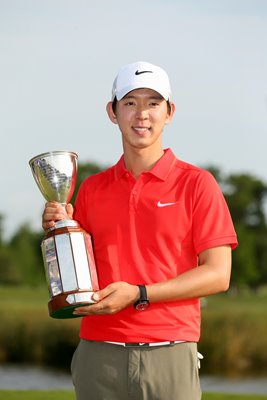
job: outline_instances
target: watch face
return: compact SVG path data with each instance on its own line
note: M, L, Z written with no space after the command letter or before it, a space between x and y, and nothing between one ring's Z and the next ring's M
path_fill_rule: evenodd
M148 301L144 300L146 301L139 300L139 301L135 306L136 309L139 310L144 310L148 308L148 303L149 305Z

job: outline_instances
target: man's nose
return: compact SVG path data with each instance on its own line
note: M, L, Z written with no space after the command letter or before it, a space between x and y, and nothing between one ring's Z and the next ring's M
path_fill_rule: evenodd
M146 119L148 116L148 109L145 107L137 107L136 112L136 117L140 119Z

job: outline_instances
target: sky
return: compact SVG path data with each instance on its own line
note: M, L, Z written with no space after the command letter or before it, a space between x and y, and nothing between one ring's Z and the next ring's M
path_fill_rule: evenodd
M105 110L106 104L110 99L112 83L120 67L131 62L147 61L163 67L169 73L176 110L174 118L163 134L164 147L171 147L178 158L199 166L214 165L221 169L223 173L249 173L267 182L266 152L267 144L267 0L137 0L133 2L121 0L0 0L0 120L1 150L0 165L1 181L0 214L4 216L4 237L8 239L26 222L34 229L41 229L41 216L45 201L35 183L28 162L33 157L44 152L56 150L73 150L79 155L79 162L95 162L102 166L110 166L118 160L122 152L120 131L109 121Z

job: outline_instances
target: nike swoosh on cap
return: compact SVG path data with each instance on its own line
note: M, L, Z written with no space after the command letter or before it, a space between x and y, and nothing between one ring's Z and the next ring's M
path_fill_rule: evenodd
M135 75L139 75L145 73L153 73L153 71L145 71L147 70L143 71L136 70Z
M178 202L161 203L161 201L158 201L157 204L158 207L164 207L174 205Z

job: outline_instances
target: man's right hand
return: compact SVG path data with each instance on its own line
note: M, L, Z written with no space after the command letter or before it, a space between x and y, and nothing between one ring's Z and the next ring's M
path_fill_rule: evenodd
M72 219L73 213L73 207L70 203L65 206L65 207L60 204L61 203L55 202L48 202L45 204L45 208L42 217L42 226L45 231L55 226L56 221L70 219Z

